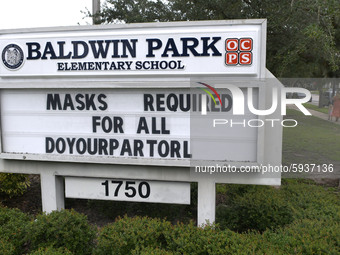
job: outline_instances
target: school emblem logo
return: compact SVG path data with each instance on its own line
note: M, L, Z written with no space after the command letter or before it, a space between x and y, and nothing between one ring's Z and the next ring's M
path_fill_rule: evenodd
M9 44L3 49L2 54L2 61L5 66L6 67L11 70L16 70L21 67L24 61L24 56L23 51L18 45L14 44Z

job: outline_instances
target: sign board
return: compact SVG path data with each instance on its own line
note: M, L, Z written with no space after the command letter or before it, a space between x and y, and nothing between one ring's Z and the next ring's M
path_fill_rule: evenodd
M190 183L178 182L147 181L143 180L132 180L110 179L88 178L65 177L65 196L69 198L78 198L91 199L110 200L139 202L168 203L186 204L190 204Z
M186 166L192 157L192 151L196 152L198 148L206 148L209 139L216 139L209 143L214 147L220 146L219 150L211 149L198 156L203 160L216 160L232 162L257 162L257 145L258 129L254 127L235 125L228 128L226 132L206 132L210 130L216 131L222 127L211 128L211 121L203 121L198 125L194 124L194 119L202 120L201 110L192 111L192 99L196 96L198 105L199 94L193 92L189 89L134 89L133 91L125 89L78 89L56 90L36 89L30 92L23 89L6 89L0 94L2 130L2 156L31 159L80 162L117 163L123 163L122 159L131 164L144 164ZM232 107L228 111L219 113L225 118L232 118ZM245 116L247 120L258 117L248 111ZM239 116L233 119L235 123L240 123L245 117ZM257 105L258 91L254 93ZM190 147L192 139L194 146Z
M267 119L282 120L279 107L266 116L256 114L253 108L264 110L272 107L272 92L280 88L280 84L266 84L266 78L276 79L265 69L266 47L266 20L237 20L230 21L184 22L34 29L0 31L0 98L1 138L0 171L38 173L42 178L43 210L48 211L63 208L64 177L67 197L175 203L189 203L190 193L189 182L198 182L198 222L214 221L215 195L215 183L238 183L276 185L280 184L280 174L266 174L256 173L245 175L237 172L221 175L194 174L190 169L197 169L196 161L239 169L243 167L257 167L263 164L281 164L281 127L273 129ZM215 126L216 122L235 123L228 126ZM252 102L251 107L246 102L250 97Z
M3 64L0 68L1 77L15 77L87 76L98 76L157 75L242 75L259 77L264 68L261 58L265 55L265 27L263 22L236 23L231 25L224 22L207 23L203 22L198 22L185 25L172 23L133 25L100 26L95 29L79 27L75 29L55 29L51 31L38 30L27 33L4 33L0 35L0 45Z
M179 111L173 112L166 109L158 103L158 107L163 107L163 111L157 111L157 95L167 95L171 94L179 98L182 92L178 89L175 95L172 90L156 89L143 90L139 89L132 90L120 89L110 90L106 89L78 90L73 89L63 90L45 90L39 89L30 94L23 90L6 90L1 95L2 116L3 148L4 153L47 156L53 157L57 160L63 158L75 161L81 161L83 157L93 161L100 161L114 163L116 159L124 158L137 159L159 159L190 160L190 121L188 112Z

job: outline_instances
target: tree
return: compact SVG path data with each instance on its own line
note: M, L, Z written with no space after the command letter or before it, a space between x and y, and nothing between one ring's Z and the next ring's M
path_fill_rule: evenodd
M204 20L245 19L264 18L268 19L267 44L267 66L277 77L340 77L340 6L338 0L170 0L166 1L158 0L107 0L102 7L100 17L101 23L125 23L171 21Z
M133 23L154 22L156 21L163 22L171 20L171 16L173 16L168 9L168 5L160 0L153 1L145 0L108 0L102 5L102 10L99 15L100 23Z

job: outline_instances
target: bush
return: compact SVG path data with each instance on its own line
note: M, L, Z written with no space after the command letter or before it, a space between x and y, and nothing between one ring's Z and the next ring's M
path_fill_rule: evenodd
M97 248L95 253L96 255L119 254L153 254L158 255L165 254L219 254L223 255L228 254L235 254L239 246L238 235L229 230L221 231L218 227L213 225L202 228L196 227L193 222L186 224L171 225L168 221L143 217L130 218L126 217L117 219L115 223L107 225L100 231Z
M41 248L36 251L33 252L28 255L72 255L74 254L64 248L59 248L57 249L52 247L49 247L45 248Z
M283 228L278 229L277 231L269 230L264 232L262 236L264 241L261 242L266 244L268 246L275 247L276 250L281 252L275 252L275 254L326 254L340 254L340 225L338 221L316 220L305 219L296 221L292 224ZM255 237L258 239L260 235L257 234ZM260 243L259 239L256 243Z
M132 251L131 255L173 255L174 253L170 251L165 251L167 250L156 248L148 247L146 248L142 248L141 250L137 248L136 249Z
M0 192L7 194L10 197L16 196L24 194L27 189L30 185L30 183L28 175L21 174L1 173L0 174Z
M99 255L116 254L129 254L135 249L148 247L153 248L161 248L166 247L164 233L168 231L171 227L170 223L164 220L157 219L153 219L146 217L141 217L129 218L126 216L123 218L119 218L113 223L102 228L99 234L97 249L95 254Z
M49 214L39 215L35 221L30 221L31 217L15 209L0 207L0 255L14 255L25 254L36 255L107 254L157 255L190 254L280 254L340 254L340 205L339 194L320 186L312 185L309 181L295 180L284 180L283 185L279 190L264 186L234 185L219 185L218 193L227 192L229 195L227 199L229 205L221 205L218 211L218 218L225 227L233 227L239 231L246 231L249 227L257 230L240 233L234 232L228 229L223 230L217 225L209 225L204 228L195 227L195 223L171 225L168 221L145 217L127 218L119 218L113 223L102 228L99 233L96 250L94 246L95 231L87 222L86 216L75 212L66 210Z
M55 211L49 214L45 214L39 215L35 221L31 224L30 228L29 239L31 247L31 250L35 250L39 248L44 248L51 247L55 248L64 247L70 251L79 255L86 254L92 254L93 243L95 236L95 231L92 226L88 223L86 216L76 212L73 210L63 210L61 211Z
M168 250L172 251L176 254L212 254L216 255L239 254L242 249L239 245L239 235L229 230L222 231L215 225L208 225L204 228L196 227L192 221L190 224L178 224L174 226L171 231L166 232L166 238L168 245Z
M15 252L15 248L13 244L10 242L8 241L10 240L5 240L0 238L0 254L3 255L11 255L16 254Z
M171 204L153 203L128 202L124 201L116 201L94 200L89 200L88 205L91 210L94 210L105 218L110 219L116 219L116 218L126 214L130 217L136 217L134 216L166 219L171 222L175 222L179 221L184 222L188 222L192 219L192 215L196 215L196 207L192 205ZM66 202L68 205L68 207L72 207L72 203L77 200L71 199L67 199ZM195 201L191 200L192 204Z
M279 190L277 190L271 187L261 186L254 186L254 188L239 195L235 194L234 198L230 200L230 204L226 205L218 205L216 212L216 221L220 224L222 228L228 228L235 231L242 232L250 230L264 231L268 228L283 226L292 222L293 218L292 209L289 204L282 195Z
M296 220L307 219L321 219L337 218L340 222L340 202L339 195L329 191L322 186L316 185L312 181L308 180L294 179L287 180L283 180L283 184L281 190L284 196L294 209L294 217Z
M0 254L22 254L24 250L25 238L27 234L30 221L30 217L17 209L11 209L4 207L0 207L0 238L1 242L0 247Z

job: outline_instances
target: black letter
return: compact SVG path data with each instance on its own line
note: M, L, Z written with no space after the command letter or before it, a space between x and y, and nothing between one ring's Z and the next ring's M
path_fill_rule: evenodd
M72 108L71 109L71 110L75 110L73 103L72 98L70 94L66 94L65 96L63 110L67 110L68 107Z
M140 118L137 130L137 134L140 134L143 129L147 135L148 133L149 135L149 131L148 126L146 120L146 118L144 117L140 117Z
M120 57L125 58L129 57L128 56L126 53L126 49L128 49L131 56L131 57L135 58L136 56L136 42L139 40L135 39L131 39L130 41L132 42L132 47L128 40L125 39L120 41L123 43L123 55Z
M41 58L42 59L47 59L46 55L48 54L52 55L50 57L50 59L57 59L57 57L55 53L52 45L51 42L47 42L45 47L44 52Z
M91 95L86 94L86 110L90 110L90 109L92 106L92 110L96 110L96 107L94 101L95 94L91 94Z
M47 94L47 110L50 110L52 105L52 109L54 110L58 109L56 110L61 110L62 108L60 100L60 98L59 94Z
M181 56L189 56L188 52L188 48L194 56L200 56L200 55L195 49L198 45L199 43L197 39L195 38L181 38L181 39L183 42L183 51ZM192 45L188 45L189 40L190 41L194 43Z
M55 147L55 146L53 138L49 137L46 137L45 140L45 147L46 153L52 153L54 151Z
M72 59L76 59L85 58L87 55L89 50L88 48L88 44L87 46L86 42L82 41L72 41L73 47L73 54ZM84 49L83 54L80 54L79 56L78 49L78 45L82 45Z
M153 103L154 99L153 101L153 96L150 94L144 94L144 111L154 111Z
M100 94L98 97L98 101L101 105L102 103L102 105L98 107L99 109L103 111L107 109L108 105L107 104L104 100L107 96L104 94Z
M148 55L147 53L146 57L155 57L155 55L153 53L154 50L156 50L160 49L162 45L162 41L158 39L146 39L146 40L148 43ZM156 45L154 46L153 47L153 42L156 42Z
M204 37L200 38L203 40L203 54L202 52L201 56L210 56L210 53L209 55L208 51L210 48L213 52L212 56L222 56L222 55L215 46L215 43L219 41L222 38L220 37L213 37L213 42L211 42L208 46L208 42L210 39L210 37Z
M171 51L173 52L172 57L179 57L180 55L178 51L175 43L173 38L169 38L162 55L160 56L164 57L168 57L167 51Z
M93 116L92 119L92 127L93 131L91 132L96 133L97 131L97 126L101 125L100 124L99 120L102 118L99 116Z
M40 47L40 44L38 43L26 43L26 44L28 47L28 55L27 59L29 60L33 60L40 59L41 55L41 52L39 51ZM33 56L33 53L36 53L36 56ZM32 46L35 46L35 48L34 50Z
M69 52L65 57L64 53L64 49L65 41L61 41L56 43L59 45L59 57L57 58L62 59L69 59L71 58L71 54L73 53Z
M102 58L106 58L111 41L112 40L105 40L106 45L104 50L103 45L104 40L99 40L97 41L89 41L90 44L92 49L93 54L96 59L100 57L99 56L100 54ZM97 43L98 45L98 49L97 51L95 44Z
M85 108L85 104L81 99L85 98L83 97L85 96L81 94L77 94L75 97L76 102L80 105L76 107L78 110L84 110Z

